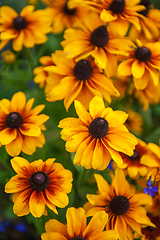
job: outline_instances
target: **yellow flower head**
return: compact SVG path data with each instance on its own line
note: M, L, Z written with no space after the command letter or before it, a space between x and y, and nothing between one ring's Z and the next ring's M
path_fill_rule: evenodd
M147 144L143 141L139 139L138 138L138 142L135 148L133 155L131 156L130 157L124 154L122 154L123 163L122 164L117 166L117 167L127 171L127 172L131 178L136 179L137 179L141 176L146 176L149 170L149 167L145 165L145 164L144 160L142 165L141 161L142 157L146 154L148 153L149 155L150 151Z
M44 87L45 85L45 91L48 91L46 90L47 80L50 78L52 78L52 75L50 74L45 70L43 69L47 66L51 66L55 64L54 63L52 59L52 57L48 56L42 56L39 60L39 61L42 65L43 66L36 67L33 71L34 75L36 75L33 80L34 80L35 83L38 83L40 88Z
M130 51L130 56L126 58L128 59L122 61L119 65L118 67L118 71L119 75L125 76L129 76L133 75L133 81L135 86L138 90L142 90L146 88L150 81L154 83L157 86L159 82L159 74L157 70L159 70L160 68L160 43L159 41L152 43L146 43L144 46L141 41L137 39L137 48L136 45L132 51Z
M104 212L106 211L102 211L94 215L90 221L87 226L87 220L84 209L83 208L79 208L77 209L73 207L69 207L71 208L68 208L66 214L67 224L65 225L55 219L48 220L50 221L45 224L46 233L43 233L41 237L42 239L43 240L50 240L55 239L60 240L64 239L65 240L86 240L103 239L108 240L112 239L113 240L117 240L118 238L118 234L113 230L104 230L104 228L108 220L108 215Z
M51 31L50 23L51 25L51 20L47 13L48 12L44 9L34 11L35 7L31 5L27 5L29 6L24 7L19 16L18 14L15 10L8 6L2 6L0 9L1 14L0 17L0 26L1 38L0 49L2 49L10 40L14 40L12 46L15 51L21 51L23 45L27 48L31 48L36 44L41 44L47 41L47 36L45 35Z
M141 240L159 240L160 238L160 216L156 216L151 214L148 214L148 216L150 219L155 225L155 227L150 226L143 228L142 227L142 232L143 236L142 236Z
M72 7L77 3L82 4L99 13L100 17L103 22L109 23L109 27L110 27L113 34L119 36L125 36L128 30L130 25L133 24L138 29L142 28L141 27L139 23L139 20L137 16L138 15L138 11L141 11L145 9L145 7L137 4L140 3L140 0L99 0L101 1L94 0L96 1L90 0L70 0L69 2L69 6Z
M153 7L150 0L144 0L139 3L143 5L147 8L144 10L139 12L139 15L138 15L141 27L141 29L139 30L133 25L132 25L130 30L129 31L129 36L132 40L139 39L144 43L145 43L148 41L150 41L158 38L159 37L160 19L160 10L158 9L153 9Z
M7 99L2 99L0 102L0 143L5 146L7 153L12 156L16 156L23 152L30 155L35 151L37 146L41 147L45 144L45 139L43 134L40 130L45 130L44 123L50 118L44 114L37 115L44 109L45 105L39 105L32 109L31 109L35 98L30 99L26 104L26 95L22 92L18 92L13 95L11 101Z
M4 62L8 64L10 64L14 62L16 58L16 57L14 53L8 49L8 50L2 52L1 55L3 59Z
M52 25L52 31L55 35L56 34L63 32L65 28L73 27L73 24L79 21L81 21L85 18L89 11L88 8L85 7L78 4L73 8L69 8L68 4L68 0L42 0L42 2L46 4L48 7L47 9L50 16L53 22Z
M106 77L97 66L92 58L90 57L77 61L73 58L74 59L67 59L63 51L60 50L55 52L55 54L51 56L54 57L55 66L50 66L43 68L48 72L50 77L47 81L47 86L48 92L46 96L47 100L52 102L64 99L64 105L67 110L75 99L79 101L88 109L89 103L92 98L96 95L103 96L107 102L111 103L111 96L119 97L119 93L112 83L112 80Z
M122 240L133 239L132 230L136 231L137 233L141 234L141 229L142 225L150 226L155 227L155 226L146 215L146 209L141 205L152 205L152 197L143 193L135 193L135 188L129 184L125 177L123 170L119 169L116 169L114 177L110 186L107 181L99 174L95 174L95 178L97 183L99 193L98 195L88 194L86 196L89 202L83 205L87 212L87 216L91 216L95 214L100 211L104 211L108 213L109 219L107 224L106 229L116 230L119 235L119 239Z
M61 43L64 48L64 52L66 53L68 58L78 57L78 60L85 58L90 55L94 58L96 63L100 68L104 69L108 77L112 76L116 74L117 66L117 55L123 55L128 56L128 51L132 49L134 45L130 39L126 37L116 37L110 33L110 28L106 27L106 26L97 13L93 12L86 17L83 23L77 23L74 28L70 28L64 31L64 39Z
M110 107L106 108L105 107L102 97L95 96L91 101L89 105L89 112L87 112L83 105L79 101L75 101L75 107L77 114L80 118L68 118L61 120L58 127L63 128L61 135L62 139L66 141L66 150L70 152L76 152L74 159L74 163L83 166L87 169L91 168L96 169L102 170L106 168L110 162L111 158L118 164L122 164L122 159L120 155L120 152L124 153L130 156L133 155L133 151L137 142L136 137L130 133L128 131L124 124L128 116L125 112L121 111L113 111Z
M34 217L41 217L43 214L47 216L47 211L46 206L58 214L56 207L63 208L68 205L69 201L67 194L71 191L72 185L72 173L68 170L63 167L60 163L54 163L55 158L49 158L44 162L40 159L30 163L25 159L21 157L14 157L11 161L12 166L15 171L18 175L13 176L5 186L5 192L10 193L14 193L13 198L14 205L13 208L14 213L19 216L27 215L31 212Z
M135 86L132 92L132 94L133 94L135 98L137 98L140 104L142 105L143 109L143 110L147 110L148 109L150 105L155 105L159 103L160 101L160 83L157 83L159 84L155 86L153 82L154 81L149 81L149 82L146 88L141 90L142 89L136 89Z

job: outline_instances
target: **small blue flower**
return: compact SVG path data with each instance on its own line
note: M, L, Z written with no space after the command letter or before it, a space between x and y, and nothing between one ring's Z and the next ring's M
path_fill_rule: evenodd
M147 182L147 186L149 187L144 188L144 193L147 194L148 194L152 197L153 197L155 192L158 192L158 187L157 186L153 186L153 182L151 180L151 175Z
M5 232L5 228L3 224L4 223L0 223L0 232Z
M17 223L14 225L14 229L21 233L25 233L27 230L27 228L25 224L23 223Z

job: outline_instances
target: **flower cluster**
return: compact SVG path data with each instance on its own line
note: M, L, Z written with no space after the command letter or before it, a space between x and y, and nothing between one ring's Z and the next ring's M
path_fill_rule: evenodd
M0 47L1 53L0 64L2 71L2 79L0 83L0 179L0 185L4 186L3 193L7 203L0 199L0 204L4 206L0 223L0 232L5 232L5 218L25 217L25 222L32 223L38 235L43 240L96 240L131 240L135 239L148 240L160 240L160 208L160 131L159 122L160 112L159 108L160 100L160 6L156 5L156 0L46 0L28 1L23 8L21 4L9 6L3 0L0 9L0 34L1 38ZM15 224L17 233L20 229L25 233L28 228ZM8 194L12 194L12 202L8 198ZM12 206L6 211L8 205Z

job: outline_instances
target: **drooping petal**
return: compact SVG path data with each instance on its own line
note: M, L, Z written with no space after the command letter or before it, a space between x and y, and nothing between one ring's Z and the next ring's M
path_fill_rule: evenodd
M6 150L10 156L18 156L20 153L22 149L22 140L23 142L21 134L17 131L17 135L16 139L15 139L10 143L6 145L5 146Z
M32 189L28 189L24 191L19 194L15 201L13 208L13 210L16 215L20 217L20 216L27 215L30 213L29 204L29 198L32 192Z
M17 131L16 129L6 128L0 132L0 141L2 144L3 145L4 145L11 143L15 138L16 140L17 135Z
M39 191L33 191L33 192L30 197L29 202L29 207L31 214L35 217L41 217L43 214L45 210L45 201L44 197L43 192Z

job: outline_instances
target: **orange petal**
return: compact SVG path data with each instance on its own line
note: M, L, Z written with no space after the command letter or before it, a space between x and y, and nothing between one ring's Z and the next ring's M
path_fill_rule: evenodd
M83 233L85 229L86 225L86 219L85 212L83 208L79 208L77 209L73 207L69 208L68 208L66 215L67 221L67 230L69 234L70 237L72 238L76 236L82 236ZM77 220L78 218L78 222Z
M18 92L14 94L11 100L11 111L15 112L19 112L21 115L24 107L25 107L26 101L26 97L24 93L22 92Z
M43 192L39 191L40 192L36 191L33 191L33 192L30 197L29 202L29 206L31 213L34 217L40 217L44 214L45 208L45 201L44 197Z
M2 145L5 145L11 143L15 138L16 140L17 135L17 131L18 133L17 129L6 128L0 132L0 141Z
M19 194L20 195L16 198L13 208L13 212L18 216L28 215L30 213L29 204L29 198L32 191L32 189L28 189L26 190Z

